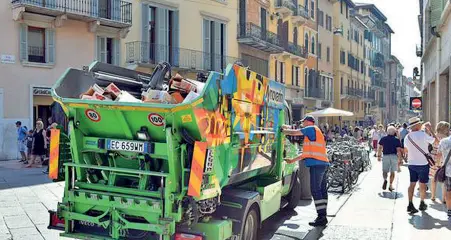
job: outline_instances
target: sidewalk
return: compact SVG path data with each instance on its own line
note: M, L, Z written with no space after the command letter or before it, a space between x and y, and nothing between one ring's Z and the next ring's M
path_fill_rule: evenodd
M58 236L59 232L47 229L49 216L48 209L55 209L58 201L62 198L63 192L63 183L52 183L42 172L43 168L23 168L23 164L16 161L4 161L0 162L0 240L7 240L11 239L16 240L42 240L65 239Z
M429 206L428 210L424 212L420 212L414 215L408 214L406 210L408 202L407 191L409 184L409 174L406 166L402 166L402 172L398 174L395 180L395 192L391 193L387 191L382 191L382 171L381 163L376 162L368 175L358 187L337 215L323 232L321 239L327 240L338 239L359 239L384 240L388 239L399 240L429 239L440 240L451 239L451 223L446 214L444 205L439 201L432 203L429 199L425 201ZM416 190L414 199L414 203L417 208L419 204L418 193Z

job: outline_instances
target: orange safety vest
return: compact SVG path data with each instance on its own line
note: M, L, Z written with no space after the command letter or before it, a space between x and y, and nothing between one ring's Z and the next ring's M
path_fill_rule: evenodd
M312 141L307 137L304 138L302 156L301 154L302 159L311 158L321 161L329 162L327 155L326 146L326 142L324 137L320 129L316 126L311 126L315 129L316 137L316 141Z

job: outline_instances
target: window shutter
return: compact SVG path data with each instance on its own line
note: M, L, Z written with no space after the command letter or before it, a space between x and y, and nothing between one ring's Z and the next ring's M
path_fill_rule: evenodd
M440 20L443 9L442 2L442 0L431 0L431 5L430 9L431 9L430 19L431 27L433 27L437 26L437 25Z
M20 60L23 61L28 61L28 40L27 42L28 36L28 26L25 24L21 24L20 27Z
M149 13L150 9L148 4L142 3L142 39L141 46L138 48L134 47L136 52L139 48L141 50L140 53L141 54L140 59L141 61L146 63L149 62L149 57L150 53L149 52L150 48L149 35L150 26L149 25L150 18Z
M156 58L155 60L157 63L161 61L168 61L168 47L169 49L168 42L168 9L158 8L156 10L156 27L157 31L156 35L156 43L157 43L155 48L156 54Z
M113 39L113 64L119 66L120 66L121 62L120 57L120 40L118 39Z
M211 64L211 22L208 20L203 19L203 45L204 57L203 61L204 67L203 65L203 70L210 70Z
M46 37L46 41L45 58L46 63L54 64L55 62L55 30L50 28L48 28L45 33Z
M283 62L281 62L281 70L282 72L281 83L285 83L286 79L286 74L285 63Z
M121 0L111 0L111 4L112 6L111 10L112 12L111 17L112 15L112 20L119 21L121 20Z
M222 67L221 64L222 60L221 49L221 23L215 22L214 23L214 31L213 35L214 39L214 51L213 55L214 63L214 70L216 71L220 71Z
M179 11L173 11L172 14L172 47L171 51L172 57L172 63L170 63L174 66L179 66L180 49L179 46L179 34L180 36L179 29Z
M106 42L106 39L107 38L98 36L97 39L97 50L96 48L97 54L97 61L99 61L105 63L107 62Z

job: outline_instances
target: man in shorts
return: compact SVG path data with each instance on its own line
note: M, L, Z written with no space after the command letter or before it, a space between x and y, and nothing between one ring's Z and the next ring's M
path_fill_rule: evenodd
M17 140L18 151L19 151L21 155L21 160L19 161L23 162L27 161L26 152L26 146L24 141L25 141L27 135L27 131L26 127L22 126L22 123L19 121L17 121L16 124L18 137Z
M438 139L427 134L433 134L430 123L424 124L426 131L427 132L421 131L422 123L421 119L417 117L409 118L409 127L412 131L406 135L404 143L404 149L407 154L408 166L410 177L410 185L408 189L408 194L409 204L407 208L407 211L413 214L419 212L414 206L412 201L416 183L419 182L420 188L420 198L421 200L419 210L424 211L428 208L424 201L426 197L427 184L429 180L429 169L430 167L427 159L423 153L428 153L428 145L434 143L438 144Z
M395 127L389 126L387 130L388 135L381 138L379 142L378 155L377 153L378 161L381 161L382 158L383 176L384 183L382 187L385 191L387 187L387 181L388 173L390 173L390 178L389 191L394 191L393 184L395 177L395 172L398 171L398 163L401 159L402 152L400 140L395 136L397 131ZM383 154L383 160L382 157L382 152Z

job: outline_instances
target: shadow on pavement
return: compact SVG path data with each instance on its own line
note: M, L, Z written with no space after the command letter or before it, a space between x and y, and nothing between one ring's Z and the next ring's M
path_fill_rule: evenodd
M446 228L451 231L451 219L447 220L441 220L434 218L426 212L422 212L422 215L416 215L412 216L409 220L409 223L417 229L424 230L428 230ZM442 214L446 214L445 212Z
M41 172L46 169L46 166L41 167L29 168L24 168L25 165L21 163L17 160L12 160L10 161L0 161L0 190L37 185L42 184L49 183L53 182L46 175Z
M281 210L281 211L272 216L268 219L264 221L262 225L262 229L264 229L261 234L259 239L272 239L272 238L280 227L284 226L290 229L297 229L300 227L298 224L290 223L285 223L285 220L286 221L293 217L298 215L297 211L291 210ZM304 202L306 201L300 201L302 202L300 203Z
M377 194L382 198L393 199L397 199L402 198L405 196L400 192L381 192Z

